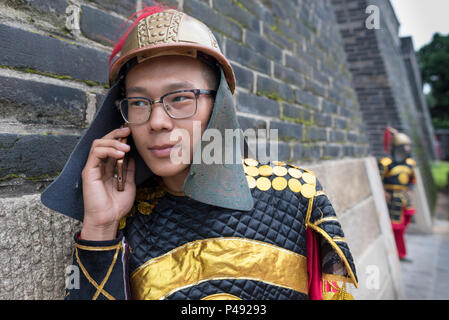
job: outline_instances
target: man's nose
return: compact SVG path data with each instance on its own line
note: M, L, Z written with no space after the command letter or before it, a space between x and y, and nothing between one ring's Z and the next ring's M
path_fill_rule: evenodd
M166 112L162 103L160 102L156 102L152 107L150 118L148 122L149 128L151 131L172 130L173 128L173 119L169 117L169 116Z

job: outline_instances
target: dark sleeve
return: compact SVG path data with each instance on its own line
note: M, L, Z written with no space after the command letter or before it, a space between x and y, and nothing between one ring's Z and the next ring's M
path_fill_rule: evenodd
M66 300L119 300L130 299L127 262L129 255L129 248L121 231L116 239L109 241L88 241L79 238L79 232L75 236L75 240L73 258L73 264L66 269Z

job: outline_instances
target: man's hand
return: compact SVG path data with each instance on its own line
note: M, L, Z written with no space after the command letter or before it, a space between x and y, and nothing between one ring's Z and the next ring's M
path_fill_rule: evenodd
M132 131L128 128L123 128L114 130L100 139L95 140L92 144L90 152L85 166L82 172L83 193L84 205L84 219L81 234L81 238L88 240L111 240L115 238L119 223L121 218L125 216L131 209L135 198L136 190L134 179L135 164L134 159L130 158L127 168L126 175L125 191L117 191L117 182L114 176L114 171L117 160L123 158L126 152L130 151L129 145L121 143L117 140L129 136Z

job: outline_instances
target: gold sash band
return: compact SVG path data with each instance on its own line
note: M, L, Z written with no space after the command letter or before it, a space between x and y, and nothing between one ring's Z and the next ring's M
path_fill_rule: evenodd
M246 279L259 281L290 289L307 294L308 290L307 266L306 257L296 253L264 242L241 238L211 238L188 243L172 250L164 255L149 260L132 273L131 278L132 295L133 299L163 299L177 291L207 281L225 279Z

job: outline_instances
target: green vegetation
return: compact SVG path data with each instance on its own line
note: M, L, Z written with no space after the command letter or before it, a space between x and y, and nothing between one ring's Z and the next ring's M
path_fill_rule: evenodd
M269 28L281 36L293 43L300 45L296 40L290 37L280 30L279 26L278 25L279 23L276 18L276 24L274 25L270 25Z
M294 98L289 100L280 95L278 92L264 91L257 91L256 94L258 96L263 96L268 98L272 100L274 100L278 102L282 102L295 103L295 99Z
M435 33L431 42L419 50L418 55L423 83L428 85L430 87L430 91L426 96L432 119L433 124L435 128L449 128L449 42L449 34L445 36L438 33Z
M261 96L269 97L268 98L279 102L284 101L286 101L276 92L269 92L258 91L257 90L256 95Z
M449 162L441 161L437 161L432 163L431 171L436 185L437 185L438 189L443 189L448 187L449 163Z
M282 117L281 115L281 120L285 121L294 122L298 124L311 125L314 123L313 120L305 120L302 116L294 118L283 115Z
M231 3L246 11L252 13L239 1L235 0L231 0Z

